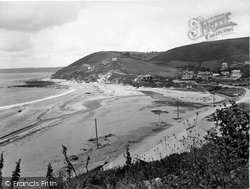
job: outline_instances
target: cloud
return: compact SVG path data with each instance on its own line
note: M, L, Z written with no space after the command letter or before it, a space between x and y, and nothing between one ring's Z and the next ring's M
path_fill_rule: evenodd
M219 2L215 0L204 0L198 1L194 0L186 1L185 0L175 1L174 0L153 2L148 1L140 2L139 1L133 2L126 1L114 2L74 2L0 2L0 36L5 36L0 39L0 68L4 63L6 67L18 67L61 66L65 66L91 53L98 51L107 51L111 50L118 51L128 50L135 51L165 51L175 47L205 41L203 37L195 41L188 38L188 32L190 29L188 22L191 18L195 18L200 16L207 18L226 12L232 12L231 19L239 25L235 28L235 34L225 36L225 38L231 38L241 36L247 36L249 32L249 16L247 0L240 0L239 5L236 1L222 0Z
M76 19L80 10L81 10L84 4L81 2L69 3L71 2L11 2L0 2L0 29L10 30L29 31L39 31L49 27L55 26L59 26L65 23L70 22Z
M4 39L0 40L0 50L4 51L13 52L21 51L25 50L30 49L32 48L32 44L31 39L29 34L23 32L11 31L1 30L0 28L0 36L4 36Z

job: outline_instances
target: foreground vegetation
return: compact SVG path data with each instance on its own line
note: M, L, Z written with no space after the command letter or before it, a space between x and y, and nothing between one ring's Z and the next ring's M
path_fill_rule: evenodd
M110 170L103 171L97 169L68 180L67 182L61 182L56 188L139 188L226 188L249 188L249 177L248 173L249 169L249 115L246 111L242 109L236 104L232 102L231 108L224 108L216 111L213 116L218 132L209 133L204 141L194 141L190 151L179 154L172 154L158 161L146 162L138 159L134 164L127 148L126 156L126 165L122 167L118 167ZM204 142L201 148L196 148L196 143Z
M63 154L65 159L67 180L62 180L62 172L57 178L53 173L53 165L49 164L47 171L47 179L50 181L56 181L57 185L49 188L63 189L84 188L112 188L116 189L129 188L141 189L156 188L243 188L249 188L249 112L246 112L245 106L236 104L232 101L232 107L219 109L213 114L213 119L216 124L217 129L207 135L204 140L198 140L194 139L189 151L179 154L172 154L157 161L147 162L137 159L132 159L129 152L129 147L124 155L125 166L103 171L102 168L107 162L92 170L88 171L88 162L92 160L87 156L86 171L88 172L81 174L76 173L75 169L67 155L67 148L63 145ZM20 164L21 160L18 160L16 169L13 172L11 181L15 181L19 179L20 175ZM1 171L4 166L3 154L1 155L0 162L0 182L1 180Z

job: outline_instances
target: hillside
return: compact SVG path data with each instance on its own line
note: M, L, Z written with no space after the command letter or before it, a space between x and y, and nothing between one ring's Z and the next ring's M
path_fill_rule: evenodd
M97 81L101 82L124 83L124 84L129 83L140 75L144 75L147 74L157 76L170 78L175 76L177 69L159 65L152 64L150 61L145 61L146 55L152 56L152 53L115 52L98 52L89 55L60 70L53 75L53 78L64 79L71 80L69 79L74 79L78 81L92 82Z
M198 70L203 67L208 68L212 71L219 71L222 62L226 62L230 65L237 63L242 63L249 60L249 37L244 37L246 38L241 38L224 40L208 42L204 42L196 44L179 47L162 53L155 57L150 60L155 61L160 64L167 66L176 67L188 68L192 70Z
M164 52L150 52L146 53L140 52L117 52L113 51L105 52L97 52L80 59L55 73L52 77L54 78L71 80L72 79L79 81L92 82L97 81L102 82L121 83L125 84L130 83L141 75L152 75L153 77L168 78L174 78L179 70L194 70L196 72L205 68L215 72L219 71L223 62L227 62L229 66L240 68L244 66L245 62L249 60L249 37L244 38L232 39L218 41L206 42L190 45L180 47Z

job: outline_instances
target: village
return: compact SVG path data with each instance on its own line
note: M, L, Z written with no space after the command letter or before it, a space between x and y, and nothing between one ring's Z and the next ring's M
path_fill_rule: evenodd
M235 66L230 66L230 69L227 62L223 62L221 67L219 71L219 72L204 71L200 71L197 73L196 73L193 71L187 71L187 70L182 73L181 79L184 80L194 80L192 79L201 80L209 80L216 77L225 78L238 79L241 77L241 73L240 69L233 69L231 68ZM203 70L209 70L209 67L208 69L204 68Z
M134 79L134 83L140 86L161 87L184 87L188 89L196 88L198 86L202 86L206 85L215 86L219 85L220 83L231 84L241 86L248 85L248 82L244 80L242 73L240 69L242 65L249 65L249 61L242 64L231 64L229 67L228 63L224 62L223 62L220 69L216 72L212 72L209 68L204 68L204 67L198 71L188 70L188 69L180 71L177 73L175 79L164 78L162 77L150 75L141 75Z

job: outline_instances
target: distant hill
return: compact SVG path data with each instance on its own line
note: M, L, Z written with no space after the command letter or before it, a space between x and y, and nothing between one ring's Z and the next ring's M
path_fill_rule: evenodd
M16 68L4 69L0 69L0 73L32 73L41 72L39 73L44 72L56 72L61 69L63 68L61 67L45 67L43 68Z
M218 72L220 70L222 62L227 62L229 66L234 65L234 67L240 66L240 67L244 65L246 61L249 61L249 37L241 38L207 42L179 47L165 52L150 52L146 53L142 52L117 52L113 51L105 52L96 52L80 59L66 67L56 72L52 77L60 79L67 79L69 80L74 79L78 81L92 82L97 81L117 83L129 83L134 79L141 75L149 75L167 78L174 78L179 71L188 69L189 70L198 71L204 69L208 69L214 72Z
M151 61L155 61L159 64L162 64L167 66L176 67L188 68L193 69L197 71L203 67L209 68L213 71L219 71L222 62L226 62L230 65L234 63L242 63L249 60L249 37L244 37L246 38L242 38L223 40L218 41L204 42L180 47L161 53L157 56L151 59Z

